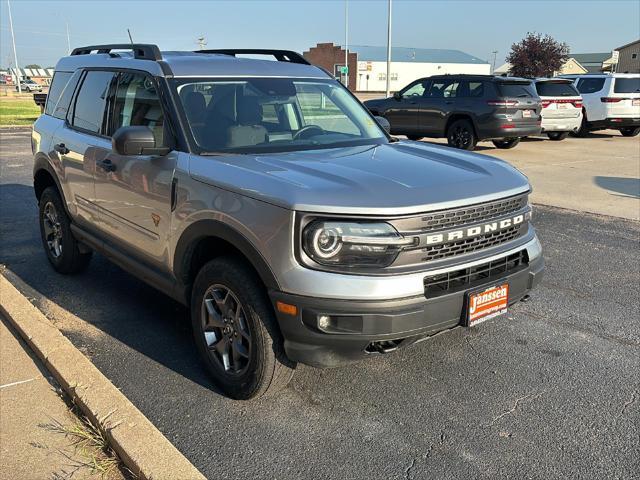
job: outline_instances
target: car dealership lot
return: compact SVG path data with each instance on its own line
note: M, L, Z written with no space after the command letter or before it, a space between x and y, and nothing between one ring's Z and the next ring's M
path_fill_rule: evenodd
M53 319L63 331L207 477L215 478L335 478L606 477L631 478L638 469L640 414L640 327L636 318L640 291L639 222L537 206L533 216L544 247L547 265L546 278L529 303L516 305L506 317L495 319L470 330L457 329L395 354L339 369L323 370L301 367L289 389L277 396L251 403L233 402L216 393L198 360L191 340L187 311L98 255L84 274L68 278L54 273L47 263L39 241L31 176L32 163L27 130L3 130L0 134L0 239L0 260L31 286L74 315L52 308ZM505 158L528 174L534 188L534 202L633 218L639 213L640 140L597 133L588 138L554 142L531 139L506 152L481 142L479 151Z

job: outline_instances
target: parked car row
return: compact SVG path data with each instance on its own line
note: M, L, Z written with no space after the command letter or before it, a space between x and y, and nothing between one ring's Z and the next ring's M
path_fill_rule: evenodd
M530 80L522 78L485 75L441 75L418 79L388 98L364 101L365 105L372 113L389 121L392 134L406 135L409 139L418 140L424 137L447 138L450 146L472 151L480 140L491 140L497 148L514 148L522 137L544 133L552 140L562 140L572 133L582 137L592 130L610 128L619 129L623 136L634 136L640 134L640 74L602 74L598 75L578 75Z

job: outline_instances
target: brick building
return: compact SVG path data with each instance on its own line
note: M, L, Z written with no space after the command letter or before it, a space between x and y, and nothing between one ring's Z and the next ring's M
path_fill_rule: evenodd
M334 77L345 83L345 78L340 72L340 68L345 65L345 51L341 46L333 45L333 43L318 43L315 47L311 47L309 50L304 52L303 55L310 63L319 66L332 73ZM357 86L357 54L350 52L348 58L348 87L351 91L355 91Z

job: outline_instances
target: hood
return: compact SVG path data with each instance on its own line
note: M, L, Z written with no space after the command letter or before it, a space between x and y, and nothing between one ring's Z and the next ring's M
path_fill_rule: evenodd
M190 164L190 175L197 180L230 190L292 210L311 212L374 215L399 215L423 212L483 202L518 194L530 189L527 178L507 163L499 159L436 145L407 141L388 144L267 154L236 155L192 157Z

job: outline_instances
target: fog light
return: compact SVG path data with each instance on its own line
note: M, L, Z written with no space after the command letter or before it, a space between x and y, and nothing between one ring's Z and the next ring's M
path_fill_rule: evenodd
M323 330L328 328L330 325L330 317L326 315L319 315L318 318L318 327Z

